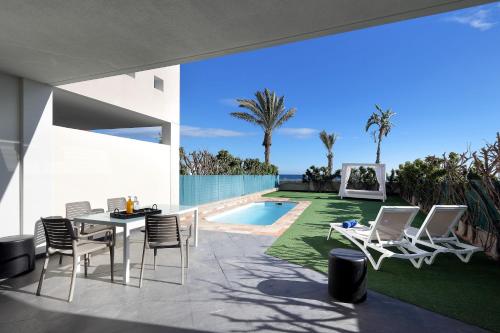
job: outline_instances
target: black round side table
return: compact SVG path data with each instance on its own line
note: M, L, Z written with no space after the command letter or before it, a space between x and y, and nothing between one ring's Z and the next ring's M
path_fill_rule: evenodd
M0 238L0 278L8 278L31 271L35 268L35 252L34 237L30 235L22 235L18 236L9 236Z
M359 303L365 301L367 296L367 291L366 287L367 279L367 258L362 252L348 249L337 248L330 251L329 256L328 285L329 294L335 299L342 302L355 303Z

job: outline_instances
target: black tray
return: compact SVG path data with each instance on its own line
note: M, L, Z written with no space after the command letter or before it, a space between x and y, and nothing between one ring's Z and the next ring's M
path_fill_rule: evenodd
M148 215L162 214L160 213L163 212L159 209L154 208L143 208L145 209L134 210L133 213L128 214L126 211L119 211L117 208L114 212L110 213L110 217L120 219L128 219L142 217Z

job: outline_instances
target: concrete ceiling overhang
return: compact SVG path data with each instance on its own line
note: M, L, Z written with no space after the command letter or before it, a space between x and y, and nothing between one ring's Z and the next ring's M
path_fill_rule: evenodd
M152 117L110 104L87 97L58 88L54 88L53 97L53 121L54 125L84 130L107 129L125 128L152 127L161 126L167 123L156 118Z
M0 1L0 71L54 85L138 71L290 42L454 10L490 2L486 0L254 0L163 0L112 0L108 1L90 0L26 0L26 1Z

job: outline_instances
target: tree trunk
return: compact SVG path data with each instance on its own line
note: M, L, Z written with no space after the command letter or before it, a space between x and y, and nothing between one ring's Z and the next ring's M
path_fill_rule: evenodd
M265 132L264 137L263 143L262 144L265 148L265 163L268 164L270 163L270 154L271 142L272 136L270 132Z
M333 154L331 153L330 152L327 156L328 162L327 171L329 176L331 176L333 167Z
M265 148L265 164L269 165L270 161L270 145L266 145Z
M382 138L382 132L380 132L377 144L376 160L375 163L380 163L380 150Z

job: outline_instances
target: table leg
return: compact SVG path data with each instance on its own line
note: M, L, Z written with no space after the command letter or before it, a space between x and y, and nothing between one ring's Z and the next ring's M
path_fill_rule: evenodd
M79 273L80 273L81 270L80 265L80 256L77 257L77 261L76 272Z
M130 231L127 227L126 225L122 228L124 228L123 233L123 283L127 285L130 281L130 252L129 247Z
M197 247L198 245L198 209L195 209L194 212L194 246Z

